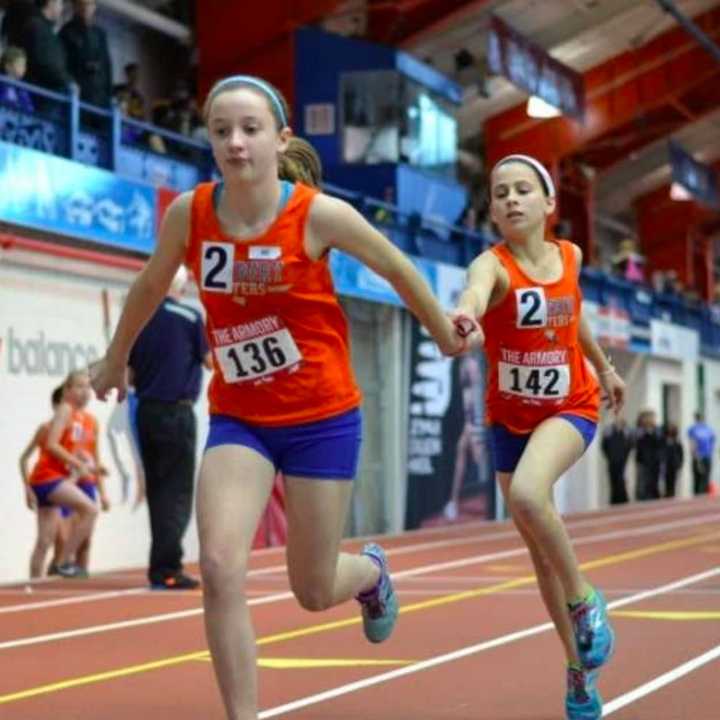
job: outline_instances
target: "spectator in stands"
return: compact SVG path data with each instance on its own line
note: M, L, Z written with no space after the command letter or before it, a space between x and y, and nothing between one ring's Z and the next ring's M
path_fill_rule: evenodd
M622 277L633 282L644 282L645 278L645 257L638 252L635 240L628 238L621 241L618 248L618 252L612 257L612 263L614 271Z
M607 460L610 485L610 504L620 504L628 502L628 496L626 484L625 471L629 455L634 445L634 438L623 417L618 416L605 432L602 439L601 448Z
M660 476L665 453L664 446L664 437L657 425L656 413L651 410L645 410L638 415L635 444L635 457L637 470L635 496L640 501L660 498L659 486Z
M709 479L711 474L712 460L716 439L715 431L704 421L703 413L697 412L694 417L696 422L688 429L688 434L693 461L693 490L696 495L709 493Z
M27 57L25 51L19 47L11 46L4 51L0 60L0 73L14 80L22 80L25 75L27 67ZM0 103L29 114L33 113L34 108L32 100L28 91L0 80Z
M0 35L6 47L13 46L23 46L25 27L30 19L34 17L39 13L38 8L33 0L10 0L4 4L5 10L0 28Z
M23 46L27 54L28 73L27 78L28 82L59 93L68 93L76 85L68 71L66 54L62 42L55 32L55 26L62 17L63 7L63 0L37 0L40 13L30 19L25 27Z
M384 188L383 195L383 202L387 206L378 206L375 211L373 217L373 222L379 224L389 224L395 222L395 213L393 208L395 207L395 189L393 185L389 185Z
M94 23L96 8L96 0L73 0L74 16L61 28L60 35L66 53L69 73L80 87L80 100L99 107L109 107L112 95L112 68L105 31Z
M677 474L681 470L684 460L684 452L682 444L679 439L679 432L676 424L671 423L666 427L665 442L664 475L664 497L675 497Z
M136 63L127 63L124 68L126 82L121 84L115 85L113 89L115 95L122 93L126 94L127 98L127 109L126 114L130 117L136 120L142 121L146 120L145 101L144 97L138 88L139 76L139 65Z

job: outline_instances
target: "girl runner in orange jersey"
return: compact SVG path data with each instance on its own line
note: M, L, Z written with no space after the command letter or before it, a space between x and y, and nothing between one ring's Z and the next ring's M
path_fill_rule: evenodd
M579 273L583 256L578 245L546 237L546 221L555 210L555 189L549 173L536 159L521 154L503 158L491 172L491 217L500 230L503 241L477 257L469 267L466 287L453 314L457 326L464 331L477 330L476 341L483 342L488 360L487 419L494 450L497 478L511 515L529 549L543 599L563 644L568 661L566 707L567 720L600 720L603 704L595 686L597 669L611 657L615 637L608 622L604 597L581 574L567 531L553 503L553 484L580 458L596 433L601 385L616 413L624 403L625 385L593 337L581 311Z
M29 477L29 485L35 496L38 515L38 537L31 560L31 577L39 577L42 573L45 555L55 535L58 518L58 507L65 507L73 511L75 515L70 525L69 537L64 545L57 569L58 573L67 577L76 577L80 575L79 568L72 560L82 544L90 535L97 515L97 508L72 479L73 471L82 476L91 474L92 468L74 454L84 434L85 420L82 409L87 403L91 391L87 371L71 371L63 384L62 398L49 425L46 439L40 447L40 455Z
M43 576L44 562L49 543L53 544L53 556L48 567L47 574L57 574L57 569L69 531L69 519L70 511L63 506L56 509L57 515L52 528L52 523L48 522L41 533L40 520L41 513L38 512L38 499L30 483L31 471L29 467L29 461L36 448L41 452L46 443L51 419L38 427L20 457L19 461L20 471L25 492L25 498L28 509L36 512L38 516L38 535L31 555L30 568L30 578ZM51 406L54 414L62 399L64 386L60 385L54 389L51 395ZM50 540L51 533L55 539Z
M211 420L209 436L200 472L197 505L207 638L228 720L257 720L256 653L245 588L248 557L256 527L278 471L285 476L288 527L287 564L291 587L302 607L314 611L327 609L354 597L360 601L366 638L377 643L389 637L399 610L382 548L370 543L359 556L339 552L359 455L361 396L350 364L347 322L335 295L327 259L332 247L347 252L388 280L447 355L459 352L466 345L410 261L348 204L319 192L321 162L309 144L290 135L287 103L275 88L255 76L234 76L218 82L210 91L204 110L214 156L223 182L203 184L175 199L166 213L155 253L134 283L106 357L92 369L93 384L100 399L113 387L124 395L126 365L133 341L164 295L180 263L192 269L207 316L207 329L215 367L209 391Z

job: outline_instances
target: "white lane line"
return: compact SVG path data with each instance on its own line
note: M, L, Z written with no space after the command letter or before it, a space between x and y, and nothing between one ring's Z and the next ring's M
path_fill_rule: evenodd
M392 670L369 678L339 686L330 690L312 695L259 712L259 720L283 715L308 706L313 705L373 686L457 660L539 634L553 628L553 624L548 622L425 660L412 665ZM702 581L720 574L720 567L715 569L684 578L650 590L610 603L609 607L617 607L665 593L684 586ZM612 703L608 703L606 707L610 707Z
M603 718L620 709L681 678L708 663L720 657L720 644L705 653L686 662L642 685L604 704Z
M431 549L481 543L504 539L517 539L517 531L511 530L426 542L387 549L387 554L391 556L402 555ZM623 521L638 519L644 520L676 514L689 509L673 506L654 510L632 511L629 507L611 515L608 511L603 516L567 523L568 530L617 523L620 515ZM140 593L148 588L144 585L140 587L94 593L90 595L73 595L65 604L79 603L109 599ZM50 592L69 592L61 586L67 581L57 578L41 578L27 581L26 586L31 588L31 593L39 594L46 589ZM54 606L50 600L0 607L0 614L40 609ZM248 578L286 572L286 566L282 564L263 568L251 569L248 573ZM122 578L143 579L143 573L139 572L132 574L126 571L98 575L95 579L108 581ZM10 585L0 585L0 589L14 592L23 593L24 589L14 583ZM259 551L254 551L253 556L268 554L275 550L284 552L284 548L266 548ZM390 540L416 532L424 535L429 533L425 530L393 535ZM654 525L648 526L648 532L652 532ZM43 584L35 591L32 586ZM657 529L665 529L666 525L659 525ZM693 500L680 502L693 503Z
M192 617L203 613L202 607L130 620L89 627L13 640L0 643L0 650L20 647L58 640L106 632L115 630L141 626L155 623ZM247 601L249 606L261 605L287 599L294 597L291 591L257 598L252 598Z
M141 618L53 633L8 641L0 644L0 650L26 645L52 641L150 624L157 622L163 622L186 618L203 613L202 607L188 610L154 615ZM458 560L428 565L392 573L393 580L449 569L527 554L527 549L523 547L517 549L475 556ZM587 544L617 537L624 538L635 535L644 535L663 530L699 524L702 518L692 518L633 530L608 533L577 539L574 544ZM283 601L294 597L290 591L249 600L250 605ZM720 516L706 516L717 521Z
M138 595L153 592L146 588L134 588L125 590L92 594L80 596L74 595L70 597L35 602L4 607L0 607L0 614L18 612L43 608L53 607L90 602L133 595Z

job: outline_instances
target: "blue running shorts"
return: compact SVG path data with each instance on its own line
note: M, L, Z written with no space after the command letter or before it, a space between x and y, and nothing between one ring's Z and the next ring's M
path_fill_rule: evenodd
M497 472L509 473L514 471L529 440L531 433L520 434L514 433L501 424L492 424L490 428L490 435L494 454L495 468ZM585 450L589 446L595 435L597 428L597 423L582 417L568 413L564 413L556 416L569 422L576 428L582 437L585 445Z
M360 410L356 408L336 416L313 422L288 426L266 427L248 424L234 417L222 415L212 415L205 451L221 445L239 445L251 448L270 461L277 470L287 475L321 479L353 480L357 471L362 435L362 418Z

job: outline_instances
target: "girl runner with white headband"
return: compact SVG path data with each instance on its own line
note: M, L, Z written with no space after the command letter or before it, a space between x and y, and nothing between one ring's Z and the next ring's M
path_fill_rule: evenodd
M504 240L479 256L469 266L467 285L452 316L461 332L476 332L476 341L484 343L489 369L486 405L497 475L508 509L529 550L544 603L557 630L567 658L566 716L568 720L600 720L603 705L596 686L597 669L608 660L614 648L614 633L608 621L604 596L582 576L565 526L553 503L553 485L582 455L596 434L601 385L614 411L621 408L626 387L591 333L582 313L579 273L583 257L579 246L547 237L546 224L555 209L555 188L550 174L536 159L525 155L510 155L498 162L491 174L491 215Z

